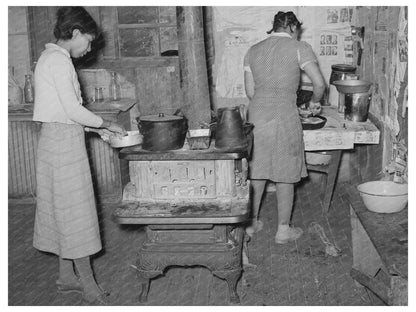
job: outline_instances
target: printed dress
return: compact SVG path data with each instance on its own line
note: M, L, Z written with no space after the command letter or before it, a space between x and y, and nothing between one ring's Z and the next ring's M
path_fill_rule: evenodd
M296 183L303 177L307 176L304 154L303 132L296 104L296 92L299 85L301 69L310 62L316 61L316 57L310 45L293 39L286 33L273 33L275 34L251 47L244 58L244 69L252 72L255 85L255 93L248 107L248 118L255 126L253 131L254 137L252 156L249 166L249 175L251 179L267 179L275 182L290 183Z

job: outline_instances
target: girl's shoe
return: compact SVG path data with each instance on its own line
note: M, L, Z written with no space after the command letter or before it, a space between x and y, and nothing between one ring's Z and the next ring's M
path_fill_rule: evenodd
M261 231L263 228L263 222L259 220L254 219L253 218L252 223L249 227L246 228L246 233L251 237L256 233Z

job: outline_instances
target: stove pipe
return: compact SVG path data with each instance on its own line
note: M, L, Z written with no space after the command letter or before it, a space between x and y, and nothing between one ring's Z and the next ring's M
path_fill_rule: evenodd
M182 108L185 115L188 120L189 129L196 129L201 127L201 123L210 123L211 116L210 111L210 102L207 69L204 38L203 17L202 7L188 6L178 6L176 10L177 18L178 46L178 50L180 73L180 87L182 91L183 99Z

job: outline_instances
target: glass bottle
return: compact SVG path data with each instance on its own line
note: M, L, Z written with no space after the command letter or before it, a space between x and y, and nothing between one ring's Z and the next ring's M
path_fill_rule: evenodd
M109 87L110 100L116 101L120 99L121 97L121 89L117 79L117 73L115 72L111 72L111 79Z
M25 79L24 94L25 102L28 103L33 103L34 101L34 87L32 81L32 75L28 74L29 75L25 75Z
M14 67L10 66L9 65L8 86L8 104L11 105L17 105L22 104L23 96L22 88L19 86L14 76Z

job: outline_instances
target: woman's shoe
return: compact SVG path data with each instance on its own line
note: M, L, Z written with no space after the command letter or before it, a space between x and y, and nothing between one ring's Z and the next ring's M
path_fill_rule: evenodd
M68 283L64 283L58 279L56 282L57 287L57 291L61 293L67 293L74 292L81 293L83 292L83 288L78 278L76 282Z
M261 231L263 228L263 222L259 220L253 219L252 222L252 224L246 228L246 233L251 237L256 233Z
M302 236L303 232L304 231L300 228L294 227L288 227L287 230L281 231L276 233L275 240L276 243L279 244L285 244L293 241L298 239Z

